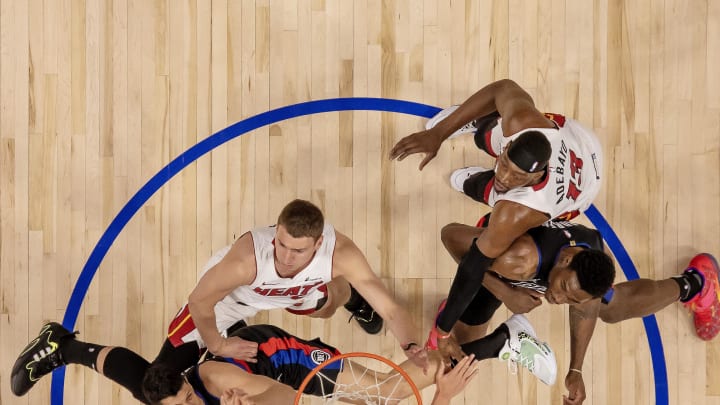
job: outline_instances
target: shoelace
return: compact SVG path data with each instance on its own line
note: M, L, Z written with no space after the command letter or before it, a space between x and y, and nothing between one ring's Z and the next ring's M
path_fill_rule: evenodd
M373 320L374 316L374 311L370 310L370 311L364 308L359 309L352 312L348 322L351 322L353 318L360 320L366 323L370 323ZM369 312L370 317L368 318L364 317L364 315Z
M35 369L37 373L36 378L46 374L51 371L65 364L62 359L60 355L58 350L49 351L52 349L48 348L40 351L33 356L36 362ZM40 360L47 360L47 362L43 362Z
M460 132L464 132L469 130L472 131L476 130L477 128L475 125L476 121L474 120L466 124L457 131Z

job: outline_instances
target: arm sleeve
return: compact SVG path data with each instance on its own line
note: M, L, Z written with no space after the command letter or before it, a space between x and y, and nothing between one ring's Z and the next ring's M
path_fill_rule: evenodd
M477 248L476 241L474 238L468 252L463 257L460 263L449 293L445 307L437 321L437 326L444 331L450 331L454 325L467 308L470 303L481 288L484 275L494 260L486 256Z

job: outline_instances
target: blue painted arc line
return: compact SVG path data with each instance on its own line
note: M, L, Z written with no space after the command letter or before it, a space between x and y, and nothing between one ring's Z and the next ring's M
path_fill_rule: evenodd
M80 310L90 284L100 264L114 241L137 211L164 185L184 168L215 148L239 136L265 126L296 117L318 113L359 110L400 113L429 118L441 110L440 108L408 101L379 98L336 98L301 103L274 109L243 120L217 132L193 146L173 160L150 179L126 204L111 222L92 251L73 289L63 320L63 325L70 330L74 328ZM667 374L662 343L654 315L643 319L648 338L654 370L656 403L660 405L668 405L668 393ZM637 271L619 239L607 222L595 207L591 207L586 213L595 226L600 230L628 279L638 278ZM63 405L65 366L53 371L51 390L51 405Z

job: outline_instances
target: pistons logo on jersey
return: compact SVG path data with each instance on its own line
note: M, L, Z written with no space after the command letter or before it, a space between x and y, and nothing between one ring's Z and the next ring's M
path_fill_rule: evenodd
M259 286L254 288L253 290L256 294L268 297L288 297L294 300L298 300L303 298L316 287L324 284L323 280L315 280L310 284L288 287L274 287L264 288Z
M330 359L331 355L328 353L324 351L317 349L312 351L310 356L313 362L318 365Z

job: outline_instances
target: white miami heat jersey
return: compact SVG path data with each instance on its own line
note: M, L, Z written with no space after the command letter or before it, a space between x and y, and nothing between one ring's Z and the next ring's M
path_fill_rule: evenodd
M278 308L288 308L305 309L304 304L307 298L314 297L308 304L315 305L318 295L318 289L325 289L324 285L330 281L332 276L332 262L336 239L335 231L332 225L326 223L323 230L323 240L310 263L301 271L292 278L281 278L276 271L274 261L275 226L251 229L255 253L257 271L255 280L249 285L238 287L222 300L222 304L241 305L258 310ZM320 296L325 296L324 291Z
M491 146L498 155L502 152L509 142L525 132L531 130L542 132L551 144L552 151L546 177L537 185L513 189L505 193L499 193L492 187L487 201L491 207L501 200L513 201L549 215L553 219L569 220L577 216L590 206L600 190L602 174L602 148L595 134L576 121L557 114L544 114L555 123L557 128L532 128L521 131L509 137L503 137L500 122L491 132Z

